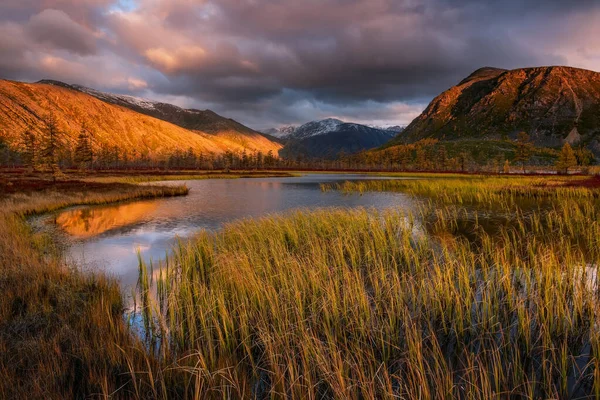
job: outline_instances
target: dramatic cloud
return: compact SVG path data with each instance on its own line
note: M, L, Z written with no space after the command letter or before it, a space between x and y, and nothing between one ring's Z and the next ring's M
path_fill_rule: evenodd
M34 80L48 77L95 86L102 89L172 101L184 106L208 108L259 128L332 116L344 119L377 124L406 124L420 112L432 97L482 66L513 68L538 65L561 64L600 70L600 7L598 0L518 0L499 2L471 0L68 0L4 0L0 6L0 73L3 77Z
M85 55L94 54L96 50L96 43L95 38L90 31L74 21L63 11L47 9L32 17L26 27L27 31L34 41L52 46L59 49L63 49L81 55Z

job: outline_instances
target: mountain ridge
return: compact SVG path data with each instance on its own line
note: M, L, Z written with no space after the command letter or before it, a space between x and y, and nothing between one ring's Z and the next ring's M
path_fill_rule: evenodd
M507 70L489 67L480 68L457 84L435 97L423 112L408 125L402 134L390 142L388 146L431 138L442 140L514 138L518 132L525 131L538 146L556 147L568 142L586 146L596 153L600 154L600 73L578 68L559 66L548 66Z
M191 149L197 153L223 154L227 151L242 152L251 148L225 137L187 129L169 122L134 111L129 108L109 103L68 86L43 83L27 83L0 79L0 139L11 148L18 150L21 146L21 135L26 129L30 129L40 141L44 117L50 113L55 114L64 137L65 149L73 150L79 133L84 125L94 132L93 145L96 151L102 147L116 149L131 156L135 154L153 159L163 159L174 153ZM282 145L267 141L271 145L263 151L266 152L273 148L279 149Z
M222 140L234 143L251 151L261 151L266 152L271 151L276 154L281 147L281 145L262 134L232 119L224 117L211 110L186 109L169 103L160 102L133 96L116 94L105 92L79 85L52 80L42 80L36 83L54 85L78 91L92 96L104 102L128 108L133 111L153 117L176 125L189 130L197 131L216 136Z
M335 158L341 154L350 154L379 147L395 137L398 131L375 128L360 124L346 122L333 118L329 118L322 120L309 122L298 127L284 137L285 145L280 151L280 155L285 158L303 157L308 158L325 158L330 159Z

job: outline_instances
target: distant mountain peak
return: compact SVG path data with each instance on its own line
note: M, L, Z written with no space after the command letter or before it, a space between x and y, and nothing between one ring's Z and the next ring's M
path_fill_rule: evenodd
M310 137L325 134L334 131L341 125L346 123L336 118L328 118L322 120L316 121L312 121L298 127L291 136L296 139Z
M398 133L397 131L371 127L361 124L345 122L335 118L329 118L322 120L309 122L297 127L291 127L284 139L286 143L280 154L285 157L294 157L301 156L307 158L334 158L341 154L349 154L381 146L390 140ZM280 133L283 128L278 128Z

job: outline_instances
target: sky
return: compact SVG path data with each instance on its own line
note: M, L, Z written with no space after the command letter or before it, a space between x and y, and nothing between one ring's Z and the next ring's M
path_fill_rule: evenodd
M0 78L34 82L41 79L54 79L106 91L143 97L197 109L209 109L259 130L329 117L380 126L406 125L422 111L431 99L481 67L490 66L508 69L544 65L565 65L600 71L600 0L207 0L0 0Z

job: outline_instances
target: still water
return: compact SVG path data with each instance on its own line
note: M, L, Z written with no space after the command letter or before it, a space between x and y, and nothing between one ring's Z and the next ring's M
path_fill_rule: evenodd
M75 265L86 270L100 270L118 279L125 293L130 293L138 279L138 252L145 261L157 262L164 258L178 238L185 238L202 229L213 230L219 229L223 224L239 219L257 217L299 209L311 210L330 207L345 208L365 207L380 210L393 207L414 208L413 199L398 193L366 193L362 195L346 195L337 191L321 192L319 184L341 182L348 180L386 179L390 178L361 175L332 174L310 174L299 177L224 179L169 182L175 184L186 184L191 190L188 196L131 202L108 206L78 207L47 216L36 222L62 236L68 244L67 256Z

